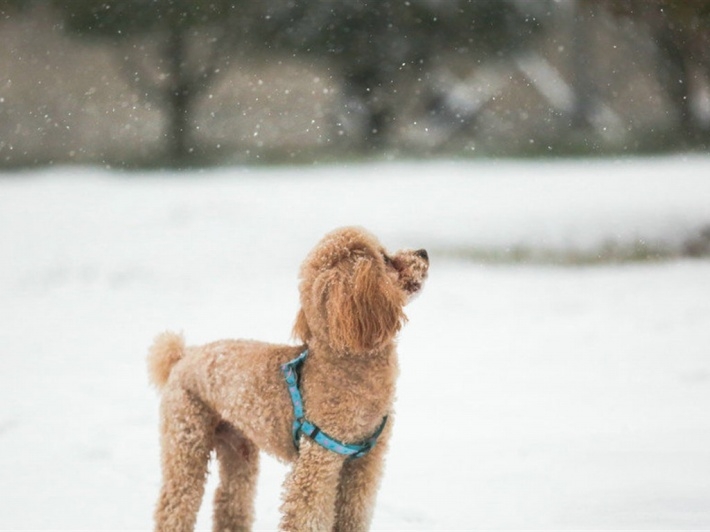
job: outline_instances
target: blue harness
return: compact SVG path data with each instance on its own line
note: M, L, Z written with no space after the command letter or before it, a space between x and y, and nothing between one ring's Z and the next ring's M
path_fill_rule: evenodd
M308 348L295 359L282 365L281 369L287 384L293 406L295 419L293 423L292 434L294 445L298 449L301 434L305 434L321 446L333 452L353 458L357 458L365 455L374 447L387 422L387 416L385 416L380 426L370 438L360 444L347 444L334 439L323 432L314 424L306 419L302 397L299 388L299 369L308 355Z

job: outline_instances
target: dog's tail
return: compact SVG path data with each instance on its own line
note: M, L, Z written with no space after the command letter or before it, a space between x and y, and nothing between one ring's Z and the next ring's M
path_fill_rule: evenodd
M184 340L181 334L170 332L164 332L156 337L148 353L148 371L150 379L154 386L159 390L163 388L167 381L173 367L183 356L185 348Z

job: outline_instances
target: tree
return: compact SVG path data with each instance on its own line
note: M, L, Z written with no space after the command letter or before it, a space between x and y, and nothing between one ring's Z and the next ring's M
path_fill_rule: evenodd
M658 63L657 74L671 101L678 111L680 129L692 140L701 140L707 137L709 125L700 118L693 104L695 96L694 86L699 77L704 77L706 81L710 81L710 3L706 0L604 0L604 4L617 16L626 17L646 26L656 44Z
M29 7L33 2L29 0L0 0L0 17L4 18L9 17L11 13Z
M272 9L271 24L275 45L327 60L341 78L346 98L356 101L364 114L363 146L368 149L386 147L388 132L394 118L394 108L398 105L396 89L398 79L424 78L450 55L467 56L471 62L511 53L526 44L539 28L539 23L528 4L536 4L533 9L546 8L548 1L528 3L511 0L449 0L445 2L426 0L364 2L360 0L322 0L317 2L286 2Z
M258 2L241 2L232 0L74 0L55 0L55 5L61 14L67 30L81 37L105 39L115 42L125 72L144 97L155 102L164 109L167 117L167 154L172 165L181 166L194 159L194 139L192 135L192 118L196 105L215 78L230 62L233 53L246 31L243 22L246 14L258 7Z
M14 14L29 10L42 2L39 0L0 0L0 20L11 18Z

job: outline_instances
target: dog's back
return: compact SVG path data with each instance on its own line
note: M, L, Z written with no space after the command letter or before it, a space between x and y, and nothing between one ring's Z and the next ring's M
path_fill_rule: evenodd
M149 376L154 385L164 394L174 389L184 390L199 400L214 413L216 422L229 424L268 453L284 461L295 460L296 454L291 437L291 409L290 397L280 369L282 364L297 356L303 347L273 344L249 340L223 340L200 346L186 346L182 336L171 332L165 332L158 336L149 350L148 360Z

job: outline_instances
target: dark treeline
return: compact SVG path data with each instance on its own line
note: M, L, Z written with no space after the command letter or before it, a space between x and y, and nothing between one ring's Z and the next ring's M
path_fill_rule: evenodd
M52 1L0 0L0 160L4 166L73 162L180 166L254 160L298 160L366 155L598 153L707 148L710 128L710 4L709 0L422 0L367 2L351 0L304 2L289 0L56 0Z

